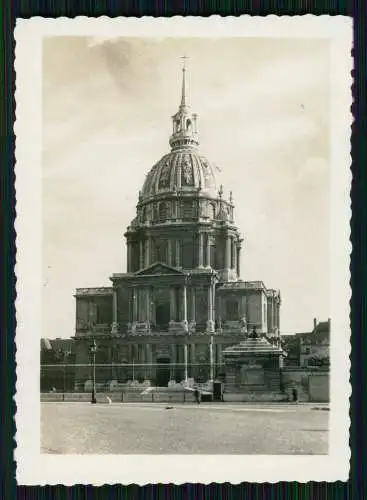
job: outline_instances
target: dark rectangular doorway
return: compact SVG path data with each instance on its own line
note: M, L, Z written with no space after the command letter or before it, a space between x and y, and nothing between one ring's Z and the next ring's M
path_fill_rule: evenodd
M157 359L156 380L156 385L159 387L167 387L170 379L170 359L168 358L159 358Z
M168 330L169 323L170 319L170 307L169 303L164 303L162 304L158 304L156 307L156 325L160 330L164 331Z

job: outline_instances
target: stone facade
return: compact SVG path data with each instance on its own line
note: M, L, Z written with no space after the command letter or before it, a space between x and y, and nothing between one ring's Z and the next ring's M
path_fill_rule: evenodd
M226 199L222 186L217 189L214 168L208 160L199 153L198 116L192 112L186 101L186 71L184 67L181 102L178 111L172 118L173 126L170 141L171 151L163 156L151 169L147 175L137 203L136 216L126 230L127 260L127 272L112 274L112 287L76 289L76 348L78 364L89 364L89 345L94 338L98 343L96 365L110 364L106 368L97 366L99 380L124 380L137 377L154 381L157 385L167 385L169 380L193 378L204 381L220 376L223 371L222 351L247 336L249 329L273 337L279 337L280 292L272 289L267 289L262 282L247 282L242 280L240 266L243 241L234 220L234 201L231 193ZM79 367L77 379L81 381L89 376L88 367Z

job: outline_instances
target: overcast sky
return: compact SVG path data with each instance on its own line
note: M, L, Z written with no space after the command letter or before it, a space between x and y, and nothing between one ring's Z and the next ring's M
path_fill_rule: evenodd
M126 270L126 249L123 233L134 215L137 198L147 172L169 149L168 141L171 130L171 115L177 111L180 99L182 54L188 55L189 99L193 111L199 114L201 153L221 169L217 182L223 184L226 195L232 190L236 208L236 221L245 240L242 254L241 273L244 280L262 280L267 287L280 289L282 294L281 331L287 333L311 330L314 317L324 321L329 315L329 254L328 239L329 199L329 67L328 44L326 40L278 39L126 39L105 40L79 37L55 37L44 41L43 76L43 218L44 312L43 337L67 337L75 335L75 287L110 286L109 275Z

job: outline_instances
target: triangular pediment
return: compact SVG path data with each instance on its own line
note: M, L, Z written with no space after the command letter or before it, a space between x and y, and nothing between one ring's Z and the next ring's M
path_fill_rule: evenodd
M181 271L173 267L172 267L160 262L156 262L148 267L139 271L135 273L136 276L167 275L181 275L186 274Z

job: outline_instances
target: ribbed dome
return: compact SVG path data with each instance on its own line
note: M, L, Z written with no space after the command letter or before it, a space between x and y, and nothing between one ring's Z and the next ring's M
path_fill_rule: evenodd
M148 198L165 192L186 191L194 191L201 190L215 197L217 196L214 168L205 157L201 156L195 148L185 147L181 149L176 149L165 155L155 164L147 175L141 194L142 198Z

